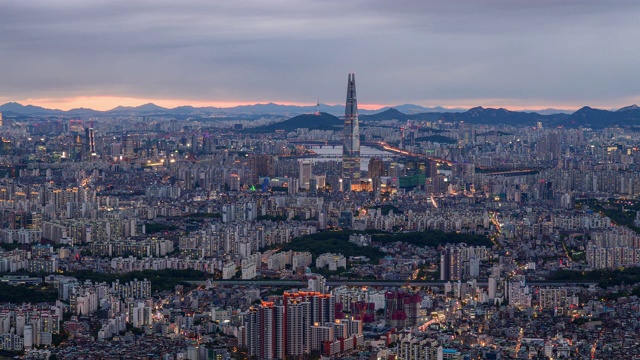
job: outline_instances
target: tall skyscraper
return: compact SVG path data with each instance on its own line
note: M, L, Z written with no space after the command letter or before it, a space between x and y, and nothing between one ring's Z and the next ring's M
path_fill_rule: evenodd
M85 144L86 150L89 156L96 153L95 140L94 129L92 128L85 128Z
M303 188L309 190L310 188L310 181L312 177L312 162L309 160L301 160L299 163L299 184L300 188Z
M355 74L350 73L348 76L348 85L346 101L344 125L343 133L344 139L342 162L342 175L344 179L349 180L348 183L352 181L360 179L360 150L359 127L355 80Z

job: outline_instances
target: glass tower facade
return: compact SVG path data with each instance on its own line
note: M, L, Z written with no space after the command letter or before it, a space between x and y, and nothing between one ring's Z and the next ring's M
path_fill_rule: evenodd
M355 80L355 74L350 73L348 76L348 85L346 101L344 125L343 133L344 137L343 153L342 158L342 174L343 178L352 182L360 179L360 145L359 126L357 104Z

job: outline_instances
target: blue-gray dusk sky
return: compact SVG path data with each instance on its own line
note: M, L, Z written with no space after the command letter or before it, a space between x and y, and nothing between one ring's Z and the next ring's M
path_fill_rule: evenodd
M344 103L347 73L356 72L359 102L363 107L407 103L434 106L500 106L514 109L577 108L585 104L609 109L640 102L640 20L640 1L565 0L453 1L404 0L400 1L356 0L262 0L258 1L164 0L3 0L0 9L0 103L12 101L66 109L80 106L107 109L120 104L137 105L151 101L168 107L184 104L219 106L263 102L314 104L317 98L328 104Z

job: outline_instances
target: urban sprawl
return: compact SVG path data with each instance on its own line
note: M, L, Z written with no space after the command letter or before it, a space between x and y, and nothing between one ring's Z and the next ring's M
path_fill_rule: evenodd
M385 359L640 359L640 129L631 127L609 127L485 124L419 119L395 111L358 116L354 74L349 74L344 119L319 111L298 116L199 114L185 117L126 109L92 116L3 114L0 134L0 356L34 359Z

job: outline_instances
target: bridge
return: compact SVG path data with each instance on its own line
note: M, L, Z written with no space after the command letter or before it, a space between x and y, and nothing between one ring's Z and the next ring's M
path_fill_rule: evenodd
M453 162L443 159L418 153L414 153L394 147L383 141L362 141L361 145L375 148L393 153L394 154L382 155L361 155L361 158L379 157L388 159L393 157L402 156L426 159L438 163L452 166ZM289 140L290 143L299 145L309 149L319 148L323 146L341 146L344 144L339 141L313 141L293 140ZM341 158L343 155L317 155L313 157L326 158Z
M380 158L389 159L398 157L400 155L392 154L362 154L361 153L360 158ZM305 157L316 158L326 158L330 159L332 158L339 159L340 159L344 156L341 154L310 154L303 156Z
M419 153L415 153L400 149L392 146L383 141L378 141L374 142L367 142L366 144L369 146L377 147L383 150L389 151L401 155L411 157L423 158L437 163L448 165L452 165L453 162L443 159Z
M515 176L534 175L545 169L539 168L526 168L518 169L504 170L498 169L492 170L485 168L477 167L476 170L477 173L485 175L494 175Z
M375 148L393 153L394 154L375 155L361 154L360 158L367 158L378 157L388 159L400 156L420 158L435 162L440 164L452 166L454 162L444 159L431 156L424 154L411 152L394 147L383 141L362 141L361 145ZM491 168L478 166L475 170L479 173L487 175L500 175L509 176L532 175L539 173L543 168L505 168ZM342 142L338 141L313 141L291 140L288 142L303 146L308 149L320 148L324 146L343 146ZM334 155L327 154L323 155L312 155L312 157L321 158L342 158L342 155L338 154Z
M324 146L342 146L343 142L342 141L320 140L287 140L288 143L305 146L317 147Z

